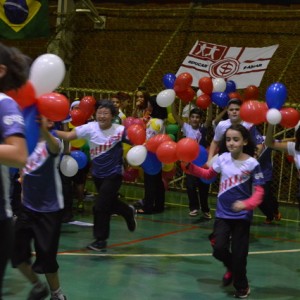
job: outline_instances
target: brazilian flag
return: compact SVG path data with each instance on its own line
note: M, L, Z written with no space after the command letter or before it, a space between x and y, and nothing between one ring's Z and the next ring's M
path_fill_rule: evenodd
M48 7L48 0L0 0L0 38L13 40L22 39L41 37L47 37L50 32L49 26Z

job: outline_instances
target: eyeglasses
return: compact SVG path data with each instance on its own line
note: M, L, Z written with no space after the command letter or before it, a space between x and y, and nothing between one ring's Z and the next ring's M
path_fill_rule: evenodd
M102 116L106 117L111 115L111 113L106 112L102 113L104 112L97 112L96 115L98 116Z

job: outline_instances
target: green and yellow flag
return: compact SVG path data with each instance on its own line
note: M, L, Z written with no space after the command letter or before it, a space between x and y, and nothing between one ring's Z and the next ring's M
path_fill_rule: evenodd
M0 0L0 38L9 39L22 39L40 37L44 37L48 36L50 31L49 27L48 6L48 0Z

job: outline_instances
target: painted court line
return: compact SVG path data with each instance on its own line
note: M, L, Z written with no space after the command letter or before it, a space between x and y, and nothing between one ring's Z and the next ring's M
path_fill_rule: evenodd
M205 257L212 256L212 253L196 253L188 254L184 253L178 254L123 254L117 253L119 254L107 253L80 253L68 252L64 252L59 254L59 255L68 256L90 256L111 257ZM279 250L261 251L257 251L249 252L249 255L261 255L268 254L289 253L296 253L300 252L300 249L289 249L285 250Z

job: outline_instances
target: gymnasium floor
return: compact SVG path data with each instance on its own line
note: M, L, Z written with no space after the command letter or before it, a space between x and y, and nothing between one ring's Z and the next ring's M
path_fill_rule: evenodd
M92 202L86 202L86 212L75 217L76 221L81 221L83 226L71 224L63 224L58 259L60 266L60 276L63 290L69 300L113 300L124 299L136 300L157 299L172 300L233 299L233 286L222 288L221 281L224 270L222 264L211 256L211 248L207 237L211 232L213 221L205 221L199 217L189 217L188 213L186 193L167 192L166 211L162 214L137 216L138 226L136 232L132 233L128 231L124 220L120 216L112 217L111 224L111 235L108 249L101 253L86 250L85 246L93 240L91 224L91 212ZM256 209L251 234L250 252L248 259L248 274L251 290L250 299L274 299L279 300L300 299L300 229L298 208L280 206L283 220L270 225L263 224L264 218ZM4 300L25 300L30 287L18 271L8 266L4 282ZM123 185L121 193L126 196L128 203L132 203L138 199L142 198L143 192L142 188ZM215 205L215 197L211 197L210 202L213 214Z

